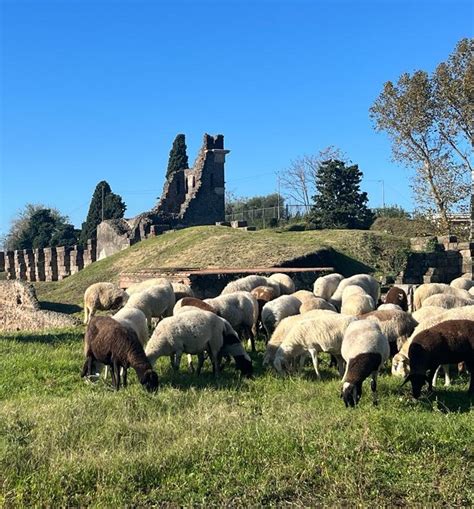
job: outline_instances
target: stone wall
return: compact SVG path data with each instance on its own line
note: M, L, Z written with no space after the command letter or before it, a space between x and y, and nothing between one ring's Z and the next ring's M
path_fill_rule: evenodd
M4 253L5 264L4 268L8 280L43 281L54 281L61 280L81 270L86 266L96 261L96 251L97 249L95 240L89 240L86 250L78 246L70 247L61 247L26 250L9 251Z
M411 243L411 252L408 256L404 270L399 274L396 280L396 284L448 283L463 274L472 274L474 254L474 243L464 242L457 242L457 238L453 236L444 236L442 237L419 237L410 239Z

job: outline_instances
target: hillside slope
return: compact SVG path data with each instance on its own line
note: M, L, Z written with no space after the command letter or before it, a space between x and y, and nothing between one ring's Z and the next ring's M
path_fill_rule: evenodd
M408 240L378 232L351 230L334 230L291 232L280 232L276 230L263 230L252 232L213 226L200 226L177 231L143 241L123 251L91 265L80 272L60 282L35 284L40 301L57 302L80 305L85 288L91 284L100 281L118 281L121 273L142 269L165 268L209 268L213 267L244 268L291 265L291 260L309 256L307 263L301 260L299 266L310 265L319 259L347 275L360 271L383 273L397 272L399 263L405 259L409 244Z

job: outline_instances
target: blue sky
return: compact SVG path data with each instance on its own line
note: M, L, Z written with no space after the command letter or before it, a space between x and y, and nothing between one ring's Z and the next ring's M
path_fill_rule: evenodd
M85 218L94 187L103 178L126 200L128 218L151 208L161 193L170 146L177 132L186 134L190 162L194 160L204 132L225 134L225 146L231 150L226 163L227 188L242 197L276 191L276 173L300 155L315 153L329 145L339 146L364 173L364 185L373 207L382 205L381 179L385 181L385 202L415 208L409 185L409 171L391 162L391 146L385 135L374 132L367 112L386 80L395 80L403 73L421 69L432 71L440 61L445 60L462 37L472 36L473 6L468 1L292 1L288 0L182 1L119 1L57 0L52 2L1 0L1 158L0 235L7 231L10 220L28 202L57 206L78 227Z

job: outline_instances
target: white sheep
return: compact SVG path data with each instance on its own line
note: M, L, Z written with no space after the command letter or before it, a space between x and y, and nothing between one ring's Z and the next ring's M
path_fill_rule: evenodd
M143 347L148 340L149 336L147 321L146 315L139 309L131 307L124 307L112 316L112 318L123 325L132 329L136 334Z
M375 303L373 298L369 295L366 292L362 287L354 285L347 285L342 292L342 297L341 314L356 316L367 313L375 309Z
M366 274L357 274L341 281L331 298L330 301L335 307L339 309L341 305L342 297L343 292L347 286L359 286L364 289L367 294L372 297L375 305L378 303L380 296L380 285L374 277Z
M204 359L204 352L207 351L212 361L216 378L219 373L220 356L225 353L233 354L237 367L244 375L251 376L252 372L252 364L250 359L243 349L238 347L240 341L236 332L226 320L212 313L198 309L194 309L185 313L163 319L157 326L145 349L145 353L152 364L161 356L170 356L173 360L173 368L178 370L182 354L198 355L199 361L197 371L199 375ZM229 350L225 351L225 346L229 347ZM234 352L237 346L238 353Z
M372 378L371 387L374 400L374 404L376 404L376 383L379 370L387 360L390 353L389 344L387 338L383 333L378 323L367 320L360 320L350 324L346 329L342 343L341 350L342 357L346 363L346 369L342 380L343 384L342 389L342 397L346 406L355 406L358 402L362 394L362 383L370 374Z
M219 316L226 319L237 332L242 339L245 337L250 341L252 350L255 351L255 343L256 327L259 309L257 299L249 292L244 291L234 292L235 293L221 295L212 299L206 299L203 301L211 306Z
M280 295L288 294L287 295L291 294L295 292L295 285L291 277L286 274L282 273L275 273L268 277L268 281L272 281L278 283L280 288Z
M472 298L467 299L463 297L442 293L436 294L429 297L424 300L422 306L421 310L426 306L431 306L438 307L446 309L451 309L456 307L460 307L470 305L474 305L474 299Z
M278 348L295 324L301 321L311 319L326 313L331 313L336 314L335 312L327 310L322 310L318 309L309 311L303 315L300 314L289 316L281 320L275 329L268 342L266 347L266 351L263 360L263 366L273 364L274 357Z
M345 277L337 273L333 273L328 275L317 278L314 283L313 288L313 294L318 297L328 300L331 298L340 283Z
M306 290L299 290L291 294L294 297L298 298L301 302L301 304L309 300L313 300L317 297L310 291Z
M415 291L413 297L413 305L415 311L419 310L422 306L424 301L429 297L436 294L454 295L454 296L466 299L472 298L468 291L462 289L454 288L446 284L438 283L427 283L419 286Z
M301 301L292 295L283 295L265 304L262 309L261 317L262 323L268 338L270 337L280 321L289 316L299 314L299 310L301 306Z
M167 284L153 286L140 292L133 293L130 297L125 307L139 308L146 315L148 324L151 327L151 319L169 316L172 314L175 303L175 296L171 285L168 281Z
M103 310L116 309L124 305L128 299L126 292L113 283L107 282L101 282L90 285L84 293L84 322L85 324L89 323L91 317L94 316L97 310Z
M430 328L439 323L450 320L474 320L474 305L473 305L456 308L453 308L437 314L433 316L427 318L420 322L413 332L409 339L410 343L414 337L423 330Z
M169 284L169 281L165 278L151 278L129 286L126 291L129 296L136 293L143 291L153 286L156 286Z
M337 312L336 308L331 304L325 300L321 298L312 296L314 298L306 300L302 303L299 309L300 314L304 314L312 310L320 309L325 310L331 310L329 311Z
M474 282L471 278L471 274L464 274L463 276L455 279L451 281L450 285L451 287L465 290L470 291L470 289L474 287Z
M344 333L349 324L353 322L357 318L336 314L329 311L324 311L318 316L300 321L294 325L276 351L273 363L277 372L282 373L284 369L289 369L292 360L308 352L310 353L317 378L320 378L317 356L318 352L326 352L335 356L338 363L339 371L342 372L341 346Z
M444 308L432 306L424 306L416 311L412 312L413 317L419 324L426 319L437 315L445 312L447 310Z
M239 291L244 291L251 292L255 288L259 286L268 286L268 282L267 278L263 276L254 275L250 275L245 277L232 281L226 285L224 289L222 290L221 295L232 293Z
M377 310L402 310L402 309L399 305L391 303L387 303L386 305L385 303L378 306Z

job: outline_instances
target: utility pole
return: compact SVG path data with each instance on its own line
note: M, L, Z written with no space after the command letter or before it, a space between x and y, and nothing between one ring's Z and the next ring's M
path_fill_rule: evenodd
M278 183L277 190L278 188L277 195L277 204L278 208L277 215L278 223L280 220L280 176L278 175L277 179Z
M102 197L101 204L102 202L101 213L101 217L102 223L104 220L104 187L103 185L101 189L102 193Z

